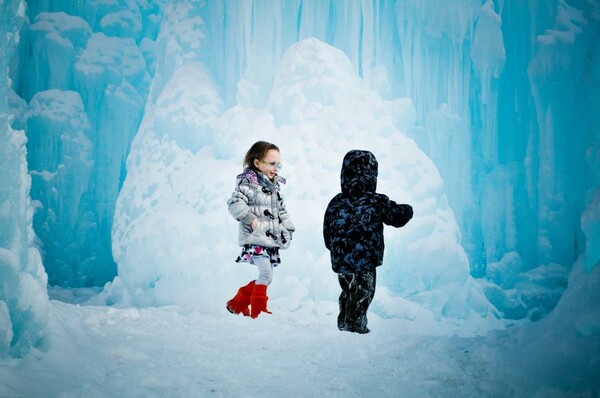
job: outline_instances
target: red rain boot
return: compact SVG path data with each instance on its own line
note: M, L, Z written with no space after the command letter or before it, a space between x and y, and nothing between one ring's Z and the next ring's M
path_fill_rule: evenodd
M242 313L245 317L250 315L250 311L248 307L250 303L252 293L253 293L255 285L255 281L253 280L246 285L242 287L240 287L236 295L232 299L227 302L226 307L228 311L234 314L238 314Z
M252 295L250 299L251 303L251 318L257 318L261 312L263 312L271 314L271 312L267 310L267 304L268 298L266 295L267 285L256 284L253 291Z

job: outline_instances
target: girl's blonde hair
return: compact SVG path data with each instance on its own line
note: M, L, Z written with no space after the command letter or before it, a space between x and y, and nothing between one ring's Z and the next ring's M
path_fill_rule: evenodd
M256 141L250 148L247 152L245 156L243 166L248 167L254 170L258 170L254 164L254 160L256 159L260 161L264 158L269 150L275 150L280 151L277 145L264 141Z

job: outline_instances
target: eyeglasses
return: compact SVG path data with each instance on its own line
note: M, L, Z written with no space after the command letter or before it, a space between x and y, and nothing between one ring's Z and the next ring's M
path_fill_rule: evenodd
M268 162L261 160L259 160L260 162L269 166L270 168L279 170L282 168L282 164L280 162L276 162L272 161L273 162Z

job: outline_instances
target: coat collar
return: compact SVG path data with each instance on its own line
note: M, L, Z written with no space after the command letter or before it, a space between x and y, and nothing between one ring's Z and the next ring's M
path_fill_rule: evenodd
M286 179L276 174L274 181L272 181L261 172L256 172L253 168L246 167L242 173L237 176L238 181L245 180L253 184L262 185L267 185L286 184Z

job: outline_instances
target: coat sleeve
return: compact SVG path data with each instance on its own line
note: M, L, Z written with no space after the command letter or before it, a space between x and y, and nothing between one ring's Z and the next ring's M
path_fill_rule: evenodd
M382 220L385 224L390 225L397 228L402 227L408 223L412 219L413 215L413 209L411 205L405 204L399 204L390 199L385 197L384 203L383 220Z
M287 210L284 199L279 191L278 194L279 215L281 219L281 223L282 227L286 229L287 231L291 233L295 232L295 227Z
M323 228L323 236L325 245L328 250L331 250L332 231L334 220L333 212L332 207L332 201L330 201L329 205L328 205L324 215Z
M238 221L242 221L251 224L257 217L250 211L249 202L249 197L251 194L250 189L247 185L240 183L233 192L231 196L227 203L230 214Z

